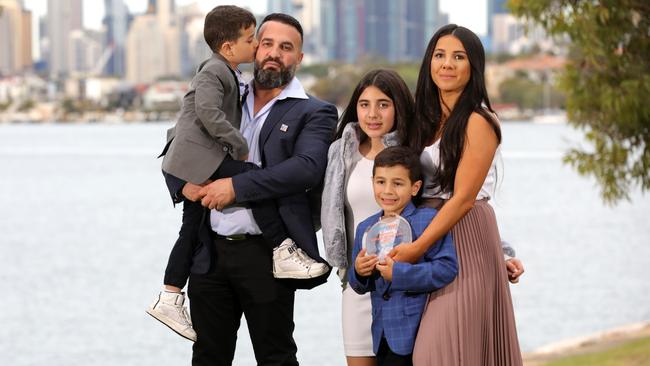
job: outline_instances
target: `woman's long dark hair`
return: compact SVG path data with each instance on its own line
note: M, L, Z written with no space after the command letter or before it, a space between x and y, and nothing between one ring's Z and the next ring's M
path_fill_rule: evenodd
M422 149L432 143L435 136L439 133L443 116L440 93L431 76L431 63L434 51L439 39L444 36L451 35L460 40L464 47L470 64L470 78L442 128L440 146L440 168L436 173L435 181L439 182L442 192L453 192L455 176L465 143L467 125L470 116L474 111L484 117L490 124L496 134L498 143L501 144L501 132L490 104L485 85L484 75L485 69L485 55L483 47L478 37L469 29L453 24L449 24L441 28L434 34L429 43L420 69L415 96L415 116L419 130L418 149Z
M412 139L413 134L412 131L417 130L417 126L413 121L414 99L408 87L402 78L394 70L380 69L376 69L370 71L364 75L357 85L340 119L335 139L341 138L344 129L347 124L351 122L358 122L357 109L357 104L360 96L367 87L374 86L389 97L392 101L395 109L395 119L393 128L391 132L396 130L400 144L409 145L417 140ZM367 139L367 135L361 131L361 143Z

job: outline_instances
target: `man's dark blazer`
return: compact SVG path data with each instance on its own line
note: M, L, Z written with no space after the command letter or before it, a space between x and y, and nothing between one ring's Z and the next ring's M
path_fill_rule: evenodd
M309 99L288 98L276 101L269 113L260 132L260 144L262 168L237 175L232 178L237 204L266 199L276 200L280 217L285 225L289 236L311 257L327 263L319 256L315 232L319 226L317 217L320 212L320 193L327 162L327 152L334 135L337 121L337 109L332 105L310 96ZM200 274L208 271L211 265L211 252L212 232L209 221L207 213L199 234L199 242L196 248L191 272ZM296 288L312 288L326 281L329 272L323 276L309 280L287 280L294 284ZM180 191L184 182L167 176L168 187L173 197Z

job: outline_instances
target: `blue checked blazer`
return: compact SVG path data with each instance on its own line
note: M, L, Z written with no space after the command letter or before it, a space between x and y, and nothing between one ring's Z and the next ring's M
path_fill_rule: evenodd
M448 284L457 276L458 268L456 252L450 232L426 251L417 264L395 262L393 268L392 282L385 281L376 270L370 277L358 276L355 270L349 271L349 284L359 294L371 291L372 313L372 328L373 348L376 355L382 336L386 338L389 347L396 354L407 355L412 353L419 324L429 293ZM431 208L417 208L410 202L401 214L411 225L414 240L422 234L437 212ZM357 227L352 258L355 259L362 248L362 239L365 232L382 217L382 211L362 221Z

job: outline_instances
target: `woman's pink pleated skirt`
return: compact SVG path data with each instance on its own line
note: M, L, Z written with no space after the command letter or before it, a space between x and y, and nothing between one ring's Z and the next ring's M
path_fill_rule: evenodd
M431 294L424 312L416 340L413 356L414 366L522 366L522 360L518 341L506 268L500 243L500 238L493 209L485 200L481 200L452 228L452 235L455 245L459 262L459 273L456 279L447 286ZM431 207L440 206L440 200L429 200L423 205Z

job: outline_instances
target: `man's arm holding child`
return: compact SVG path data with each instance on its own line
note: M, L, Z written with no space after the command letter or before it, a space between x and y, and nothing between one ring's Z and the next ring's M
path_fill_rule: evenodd
M205 196L201 203L205 206L211 208L218 208L227 206L235 202L241 203L266 199L274 199L300 193L317 186L321 183L327 164L327 156L337 119L337 112L335 107L329 104L324 104L307 116L307 120L294 143L292 155L280 163L260 169L239 174L231 178L219 179L207 186L203 192Z

